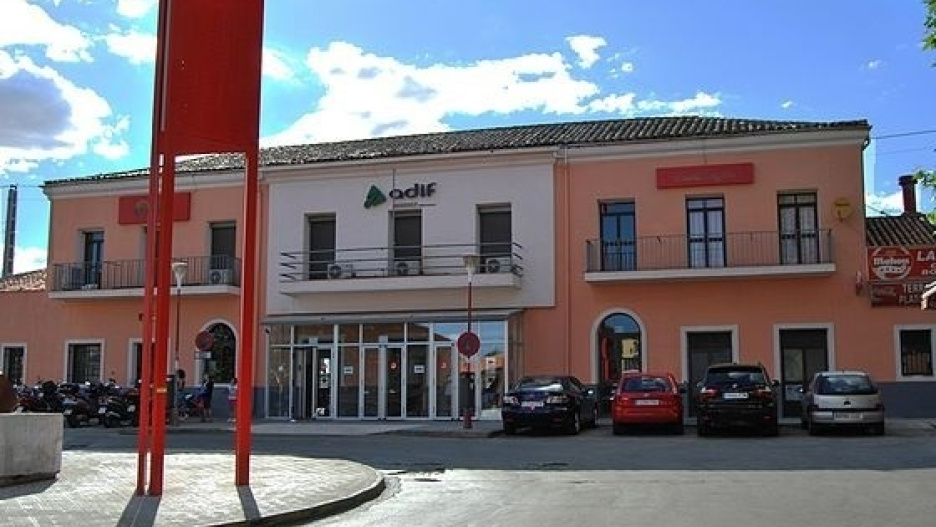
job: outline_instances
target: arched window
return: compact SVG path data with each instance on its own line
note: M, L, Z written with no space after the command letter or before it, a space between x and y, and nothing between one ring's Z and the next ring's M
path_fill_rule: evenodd
M207 330L213 337L213 346L211 350L211 357L203 366L202 371L211 375L215 382L226 383L236 376L236 363L237 349L236 338L232 329L227 324L218 323L213 325Z
M597 339L598 349L599 378L602 385L612 384L617 382L622 372L628 370L642 370L642 344L641 329L635 319L627 314L617 313L606 317L599 326Z

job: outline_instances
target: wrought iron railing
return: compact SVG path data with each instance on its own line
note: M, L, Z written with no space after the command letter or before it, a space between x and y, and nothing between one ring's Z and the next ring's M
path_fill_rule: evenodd
M512 273L519 276L523 273L522 247L516 243L492 243L488 244L432 244L428 245L348 248L324 250L283 252L280 257L279 274L282 282L412 276L432 276L466 274L464 255L475 254L479 256L477 274Z
M774 266L797 266L811 264L833 263L831 230L813 230L786 233L773 231L725 233L700 236L680 235L645 236L632 239L587 239L587 272L614 272Z
M106 290L138 288L143 288L145 276L145 259L115 260L96 262L78 262L54 264L51 266L50 291ZM185 261L187 266L182 283L187 286L200 285L240 285L240 259L224 255L177 258L173 261ZM175 279L173 275L171 286L175 286Z

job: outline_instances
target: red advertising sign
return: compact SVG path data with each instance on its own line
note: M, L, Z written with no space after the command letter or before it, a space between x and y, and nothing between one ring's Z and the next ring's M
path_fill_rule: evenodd
M908 248L893 246L868 248L868 262L869 268L868 277L870 281L888 281L893 282L905 280L936 280L936 247Z
M750 163L739 163L735 164L723 164L660 168L656 169L657 188L661 189L668 188L704 186L750 184L754 182L754 165Z
M908 281L906 282L898 282L870 283L870 291L871 305L875 307L912 307L919 308L921 304L921 296L928 281Z
M118 201L118 223L123 225L146 224L149 204L147 195L136 195L132 196L121 196ZM191 193L187 192L176 193L174 198L173 215L175 221L187 221L190 219L191 207Z

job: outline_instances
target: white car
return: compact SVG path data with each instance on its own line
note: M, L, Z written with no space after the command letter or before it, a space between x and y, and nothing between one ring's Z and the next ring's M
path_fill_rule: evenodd
M850 428L868 430L877 435L883 435L885 431L885 421L884 408L880 390L868 373L861 371L816 372L803 395L801 425L812 434L832 428Z

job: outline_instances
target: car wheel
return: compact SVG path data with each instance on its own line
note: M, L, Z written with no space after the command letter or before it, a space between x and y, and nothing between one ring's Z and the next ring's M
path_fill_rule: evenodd
M684 427L684 423L680 420L672 426L671 430L673 434L678 435L683 435L685 431Z
M507 435L515 435L517 430L516 425L511 423L504 423L503 426L504 434Z
M811 419L807 421L807 428L809 435L819 435L821 431L820 426L811 420Z
M885 423L879 423L872 426L872 433L875 435L880 436L885 435L886 431Z
M626 429L624 425L622 424L617 423L613 423L612 427L612 431L614 435L618 436L623 435L626 433Z
M581 430L581 419L579 411L575 411L572 415L567 424L566 432L571 435L577 435Z

